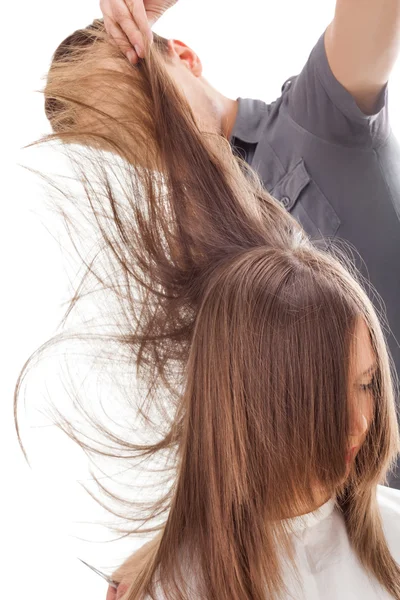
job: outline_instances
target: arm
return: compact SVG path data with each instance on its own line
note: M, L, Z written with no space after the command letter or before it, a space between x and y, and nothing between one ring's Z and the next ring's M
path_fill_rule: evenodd
M325 46L329 64L333 73L338 81L350 92L360 109L366 114L373 114L376 101L388 79L399 54L400 48L400 0L337 0L334 19L327 28L325 39Z

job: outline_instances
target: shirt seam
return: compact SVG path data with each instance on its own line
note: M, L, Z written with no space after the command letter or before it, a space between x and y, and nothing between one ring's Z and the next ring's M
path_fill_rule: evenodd
M320 72L321 65L315 60L315 72L318 79L320 83L333 105L346 117L350 120L352 120L352 116L344 112L335 102L330 92L326 86ZM373 150L379 150L380 147L385 144L391 132L391 125L389 121L389 132L385 139L376 145L374 144L368 149ZM330 70L330 66L326 54L325 45L323 51L325 54L325 60ZM353 148L352 146L348 146L341 144L331 144L336 145L340 147ZM366 119L365 120L368 120L368 117L377 115L365 115ZM335 77L332 71L331 72L332 76L334 77L337 82L341 85ZM363 122L364 120L358 119L359 122ZM372 140L372 136L369 138ZM357 148L356 145L354 148ZM383 106L381 110L384 108Z
M304 132L313 138L326 144L334 147L363 152L377 152L387 143L392 132L392 128L389 123L389 132L385 139L381 143L376 146L365 147L359 146L342 144L330 141L311 132L307 129L303 127L292 118L288 111L286 111L283 113L286 118L292 122L296 129L303 133Z
M382 179L387 190L388 195L389 195L392 206L393 207L395 212L398 217L399 222L400 218L397 212L395 204L394 197L390 188L387 182L387 179L384 172L383 167L382 169L381 159L378 153L378 152L375 151L377 161L381 175ZM393 332L391 331L392 334L396 341L397 344L398 342L395 337Z

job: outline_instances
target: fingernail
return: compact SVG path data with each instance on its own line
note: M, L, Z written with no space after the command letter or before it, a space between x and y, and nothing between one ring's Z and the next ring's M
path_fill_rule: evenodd
M141 48L139 45L135 45L134 47L136 52L139 57L142 57L142 53Z

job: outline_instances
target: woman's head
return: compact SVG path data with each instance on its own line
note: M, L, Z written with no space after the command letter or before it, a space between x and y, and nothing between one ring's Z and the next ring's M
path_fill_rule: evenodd
M372 306L361 288L335 258L287 237L288 247L258 247L239 253L229 261L224 261L210 276L194 330L190 372L193 377L188 383L193 413L191 428L200 427L200 415L203 411L201 424L213 434L209 446L208 464L219 464L215 479L236 481L242 476L242 493L260 499L260 507L268 508L270 518L280 518L301 512L301 507L312 505L316 488L330 494L343 492L349 484L349 464L345 462L348 451L356 446L358 455L351 471L352 486L369 487L383 478L396 444L396 433L391 380L384 340ZM218 414L232 414L233 421L221 432ZM201 453L191 440L192 456L196 459ZM240 462L234 463L235 450L240 449Z
M399 572L386 547L376 504L376 486L396 458L399 442L388 356L378 319L364 291L340 260L312 245L294 219L265 191L256 175L237 157L222 136L202 130L165 67L165 61L156 45L135 69L109 45L102 31L91 31L91 44L72 49L52 66L45 92L55 138L102 150L90 159L80 154L76 166L101 233L116 269L108 266L104 287L123 305L118 314L118 334L110 334L107 339L122 346L136 365L139 379L146 383L145 414L156 407L163 416L160 439L153 444L121 443L131 449L134 458L168 452L172 457L171 490L150 507L146 517L138 513L145 523L162 514L167 515L160 539L128 594L130 600L147 590L158 568L165 586L175 581L177 559L183 547L199 571L199 597L227 600L262 599L266 588L272 599L283 588L277 542L291 554L283 518L299 513L314 502L320 491L335 495L343 512L352 545L367 568L400 599ZM346 454L354 445L359 449L354 462L346 463ZM122 271L122 281L111 279Z

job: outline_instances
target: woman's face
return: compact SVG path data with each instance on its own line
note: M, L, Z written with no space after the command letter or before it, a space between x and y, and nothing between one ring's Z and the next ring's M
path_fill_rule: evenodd
M373 388L377 365L375 355L371 344L369 331L364 319L359 319L356 326L355 335L355 348L354 357L350 369L350 375L349 382L350 388L349 392L351 423L350 424L350 436L348 448L349 452L346 458L350 469L351 464L365 439L373 417L374 407L374 392Z

